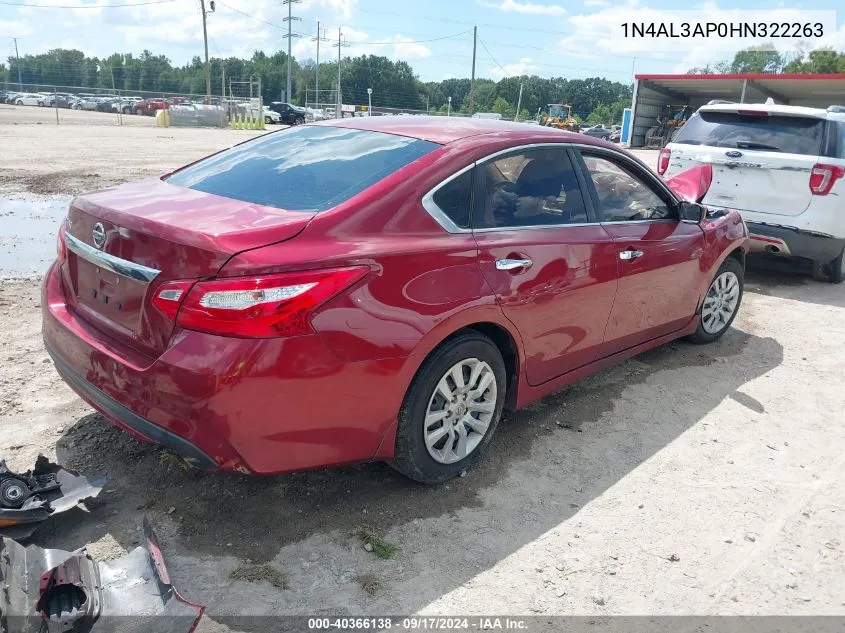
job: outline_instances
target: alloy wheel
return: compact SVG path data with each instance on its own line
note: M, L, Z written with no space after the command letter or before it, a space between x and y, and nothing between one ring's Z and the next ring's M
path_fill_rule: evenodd
M453 365L440 379L429 401L424 423L423 435L427 451L434 460L442 464L452 464L465 458L477 448L486 434L495 414L498 388L495 374L488 363L477 358L467 358Z
M734 272L726 271L716 277L708 291L702 307L701 318L703 329L709 334L715 334L726 328L737 307L740 291L739 280Z

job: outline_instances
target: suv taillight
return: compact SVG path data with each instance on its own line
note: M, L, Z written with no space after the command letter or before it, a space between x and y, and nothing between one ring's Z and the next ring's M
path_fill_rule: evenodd
M845 168L839 166L823 164L819 163L814 166L811 172L809 182L810 190L813 195L827 195L831 190L836 181L845 175Z
M368 269L363 267L338 268L251 277L225 278L199 282L183 281L168 282L159 287L153 300L154 304L183 328L227 336L250 338L263 338L297 336L313 332L310 323L314 310L367 275Z
M671 155L671 150L667 148L662 148L659 152L657 164L657 168L658 174L662 175L665 174L668 168Z

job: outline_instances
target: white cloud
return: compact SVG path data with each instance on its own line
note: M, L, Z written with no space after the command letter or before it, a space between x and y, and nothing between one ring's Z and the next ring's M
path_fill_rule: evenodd
M342 49L342 57L353 57L363 55L377 55L389 57L393 59L414 60L430 58L432 54L431 49L423 44L401 34L386 38L370 39L369 33L344 25L341 29L343 40L351 46ZM316 42L309 37L300 39L295 42L292 48L293 56L303 59L316 57ZM320 52L322 61L336 60L337 52L331 45L337 41L337 27L326 30L326 37L330 40L321 43Z
M32 27L29 21L23 21L17 20L13 21L7 20L0 20L0 33L12 37L22 38L32 35L35 31Z
M331 17L349 19L352 15L353 11L357 6L357 0L303 0L302 4L292 6L295 13L303 12L307 12L317 8L329 11Z
M410 38L397 35L395 38L394 57L410 60L413 59L422 59L431 57L432 53L431 49L419 42L414 42Z
M499 79L510 76L518 76L530 74L538 68L532 61L531 57L522 57L518 63L505 64L502 66L495 66L489 69L489 74L494 78Z
M611 6L609 0L584 0L584 7L604 7Z
M484 0L478 0L478 3L484 7L497 9L504 12L510 12L528 14L558 16L566 13L566 9L559 5L553 5L537 4L530 2L520 2L517 0L502 0L499 2L488 2Z

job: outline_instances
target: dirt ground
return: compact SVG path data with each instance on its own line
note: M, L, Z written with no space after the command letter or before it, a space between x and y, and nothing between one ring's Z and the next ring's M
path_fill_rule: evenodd
M181 471L162 451L129 438L92 413L58 378L40 342L39 290L33 281L5 280L0 287L0 452L15 469L29 468L39 452L85 473L106 475L108 483L100 498L39 528L32 541L40 545L73 549L87 544L97 557L112 558L139 544L142 517L149 516L162 541L173 581L187 597L209 606L202 631L258 631L262 626L237 620L239 615L320 614L709 615L845 615L845 389L845 287L818 283L795 271L756 267L748 273L745 299L733 328L716 344L698 347L682 341L667 345L585 380L520 412L507 414L483 462L464 477L434 488L415 485L381 464L262 478ZM64 194L160 172L248 137L246 132L11 123L5 110L0 113L0 183L9 195Z

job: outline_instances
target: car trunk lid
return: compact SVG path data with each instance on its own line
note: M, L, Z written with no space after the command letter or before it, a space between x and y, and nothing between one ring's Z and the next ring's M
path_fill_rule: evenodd
M75 199L71 204L64 232L67 254L62 266L63 283L69 304L94 327L136 350L150 356L157 356L165 349L173 329L172 321L158 310L151 301L161 283L177 279L200 279L214 276L231 256L242 251L289 239L301 232L315 213L304 211L288 211L171 185L157 178L125 185Z

